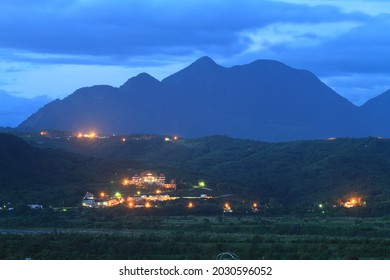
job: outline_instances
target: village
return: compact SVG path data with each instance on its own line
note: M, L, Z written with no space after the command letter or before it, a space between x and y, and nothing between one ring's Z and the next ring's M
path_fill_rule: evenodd
M196 205L195 201L200 200L205 201L217 198L207 194L201 194L198 196L177 196L173 194L176 189L177 185L173 178L169 183L166 183L166 178L164 174L160 174L150 171L144 171L139 174L135 174L130 178L124 178L120 184L124 187L134 186L136 190L134 194L129 196L124 196L119 191L111 195L105 192L101 192L97 195L87 192L83 198L82 203L82 207L93 208L100 208L111 207L123 204L130 208L155 208L163 206L165 201L166 202L177 200L185 200L188 208L192 208ZM232 212L229 202L225 202L223 207L225 212ZM205 185L204 181L199 181L198 185L203 188Z
M233 213L236 207L239 208L240 212L244 209L246 213L257 213L261 211L260 203L256 200L250 200L246 202L239 198L231 194L215 195L210 194L211 189L207 188L204 181L200 180L197 185L191 187L205 192L195 196L183 195L178 195L176 181L172 178L167 184L165 174L149 171L142 171L144 172L133 174L132 178L123 178L121 184L123 188L128 188L133 187L134 190L132 195L124 195L120 192L116 192L111 194L103 191L96 195L92 193L87 192L82 199L82 207L89 208L104 208L125 205L128 209L139 208L163 208L171 202L175 201L189 209L210 204L217 205L221 209L222 213ZM315 211L325 215L330 208L345 208L366 207L366 202L362 196L358 194L351 194L331 203L327 202L319 203L310 209L307 209L307 213ZM263 207L270 207L266 205Z

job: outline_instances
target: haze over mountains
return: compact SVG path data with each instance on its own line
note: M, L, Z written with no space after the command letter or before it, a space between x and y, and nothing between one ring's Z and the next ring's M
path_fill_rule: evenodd
M81 88L62 100L53 101L25 120L18 128L24 130L34 130L51 129L75 131L88 131L95 130L101 133L137 133L176 134L186 137L196 137L219 134L232 137L270 141L285 141L301 139L316 139L337 137L390 136L386 123L390 116L389 108L390 104L390 91L383 94L358 107L339 95L308 71L294 69L277 61L259 60L249 64L227 68L220 66L208 57L202 57L186 68L160 81L145 73L140 74L130 79L119 88L103 85Z

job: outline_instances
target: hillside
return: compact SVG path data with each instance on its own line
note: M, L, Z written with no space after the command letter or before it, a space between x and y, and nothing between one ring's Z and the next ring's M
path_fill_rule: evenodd
M19 129L27 131L52 129L74 131L85 131L96 130L102 133L178 134L184 137L199 137L218 134L233 137L266 141L286 141L302 139L317 139L346 136L351 137L370 135L361 124L361 118L358 108L324 84L313 74L307 71L295 69L277 61L259 60L249 64L227 68L220 66L208 57L203 57L184 69L160 81L144 73L130 79L119 88L101 85L80 89L62 100L57 100L48 104L20 124Z
M373 135L385 136L389 135L389 129L388 120L390 120L390 90L385 92L370 100L363 105L362 105L361 109L364 114L365 118L365 124L368 128L372 136Z
M88 190L91 186L101 185L100 180L107 174L113 173L114 165L105 164L90 157L64 152L59 150L35 148L19 138L9 134L0 133L0 202L25 203L58 203L74 204L79 202L80 196Z
M268 143L235 139L222 136L217 136L194 139L185 139L167 142L160 136L152 136L143 140L139 137L135 137L127 136L128 141L122 142L120 137L92 141L82 141L78 140L61 142L55 141L48 141L43 144L47 147L60 147L65 150L94 156L100 159L137 162L153 169L162 170L175 170L176 174L180 170L182 176L186 179L202 178L207 179L210 187L219 191L253 195L265 201L273 198L285 204L310 203L327 199L335 199L351 193L359 193L365 195L371 199L383 201L387 200L390 194L389 190L390 176L389 168L390 164L390 140L374 138L285 142L287 143ZM192 178L187 174L193 174ZM130 170L128 176L132 175Z

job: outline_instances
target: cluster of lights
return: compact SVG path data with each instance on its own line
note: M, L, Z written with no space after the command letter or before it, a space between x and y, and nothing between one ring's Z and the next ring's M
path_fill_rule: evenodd
M179 139L178 136L174 136L173 138L167 137L165 137L165 141L168 142L173 141L177 141Z
M78 138L94 138L98 135L94 132L89 132L91 133L84 133L86 134L80 133L79 133L75 136Z
M362 202L362 198L361 197L357 197L356 196L349 198L349 200L343 203L342 206L344 206L346 208L350 208L364 205L364 202Z

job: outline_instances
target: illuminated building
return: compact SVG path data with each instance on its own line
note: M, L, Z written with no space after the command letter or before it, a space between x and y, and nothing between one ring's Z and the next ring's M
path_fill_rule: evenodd
M83 198L82 205L82 206L87 207L93 208L97 207L97 203L96 202L93 194L88 192L87 192Z
M129 184L135 185L139 187L142 187L154 185L160 186L166 189L176 189L176 184L174 180L167 184L165 183L166 179L165 175L163 174L157 175L157 173L150 171L146 171L139 174L140 175L136 174L132 177L130 182L129 180Z
M116 197L111 198L107 198L109 197L103 193L104 195L103 197L101 193L100 196L102 198L95 198L95 196L91 193L87 192L83 198L82 202L82 206L84 207L95 208L101 208L114 206L118 205L123 202L123 199L116 194Z

